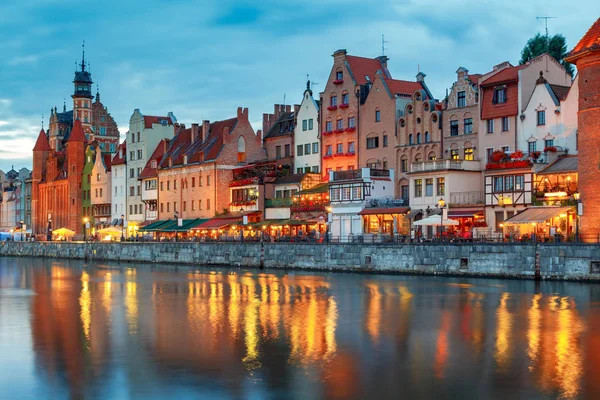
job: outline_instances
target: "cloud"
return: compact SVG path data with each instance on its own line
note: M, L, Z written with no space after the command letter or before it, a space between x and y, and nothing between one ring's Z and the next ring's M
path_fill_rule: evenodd
M23 64L28 64L37 62L38 58L38 56L32 55L28 55L30 56L15 57L9 60L8 63L9 66L17 66Z

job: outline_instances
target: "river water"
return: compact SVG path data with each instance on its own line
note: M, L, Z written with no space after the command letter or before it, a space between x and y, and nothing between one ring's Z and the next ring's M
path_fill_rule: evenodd
M239 269L216 269L33 259L0 258L0 399L353 399L445 398L470 399L600 398L600 284L499 280L260 271Z

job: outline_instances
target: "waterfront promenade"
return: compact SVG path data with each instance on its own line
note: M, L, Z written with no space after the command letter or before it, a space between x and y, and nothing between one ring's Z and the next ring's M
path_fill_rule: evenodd
M163 242L129 243L75 242L5 242L0 245L0 256L12 256L174 264L201 266L233 266L272 269L292 269L438 275L498 277L533 279L536 275L536 263L540 279L600 281L600 246L587 244L515 243L485 243L363 244L263 243L219 242L215 243Z

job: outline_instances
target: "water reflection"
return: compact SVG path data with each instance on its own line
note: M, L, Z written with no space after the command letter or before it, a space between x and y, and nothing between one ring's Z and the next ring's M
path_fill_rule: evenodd
M531 282L478 280L466 281L420 278L345 275L256 273L237 270L195 271L143 266L87 265L30 260L0 259L0 317L13 311L3 306L3 299L19 295L15 290L31 290L36 294L28 299L30 324L23 324L21 336L33 338L31 344L17 342L0 344L0 350L32 352L35 374L29 398L36 398L36 387L60 397L85 398L161 398L167 389L173 396L205 395L216 398L279 397L289 398L396 398L400 392L407 398L446 397L449 393L468 398L484 398L495 392L500 397L598 397L600 392L596 374L600 369L600 309L600 293L594 285L556 283L538 286ZM10 379L0 377L0 394L15 385ZM0 362L0 375L12 367ZM9 328L1 324L0 337Z

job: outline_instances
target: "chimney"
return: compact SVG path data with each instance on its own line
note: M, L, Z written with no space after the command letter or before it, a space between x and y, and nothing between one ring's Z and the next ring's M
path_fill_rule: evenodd
M237 118L243 120L248 120L248 108L246 108L238 107L237 114Z
M161 141L163 142L164 153L166 154L168 151L169 143L169 139L165 138Z
M418 82L424 82L426 75L425 73L421 72L419 72L416 76L417 83Z
M285 105L285 112L287 113L291 112L291 105Z
M493 71L497 71L511 66L511 65L508 61L504 61L506 62L503 62L494 66L493 69Z
M334 52L332 56L334 57L334 62L338 60L338 59L342 59L346 57L347 53L346 49L339 49Z
M268 133L270 129L271 128L275 117L274 114L263 113L263 123L262 128L263 132Z
M192 123L191 128L191 136L190 141L191 144L195 143L198 138L199 132L199 124L197 123Z
M299 104L295 104L294 107L294 113L296 117L300 109L300 105Z
M389 59L387 56L383 55L378 57L375 59L379 60L382 65L386 70L387 68L387 63Z
M208 138L210 133L210 121L208 120L203 120L202 125L202 129L200 133L201 137L200 139L202 142Z
M257 132L257 135L260 139L262 143L263 140L263 135L262 133L263 131L259 129Z

